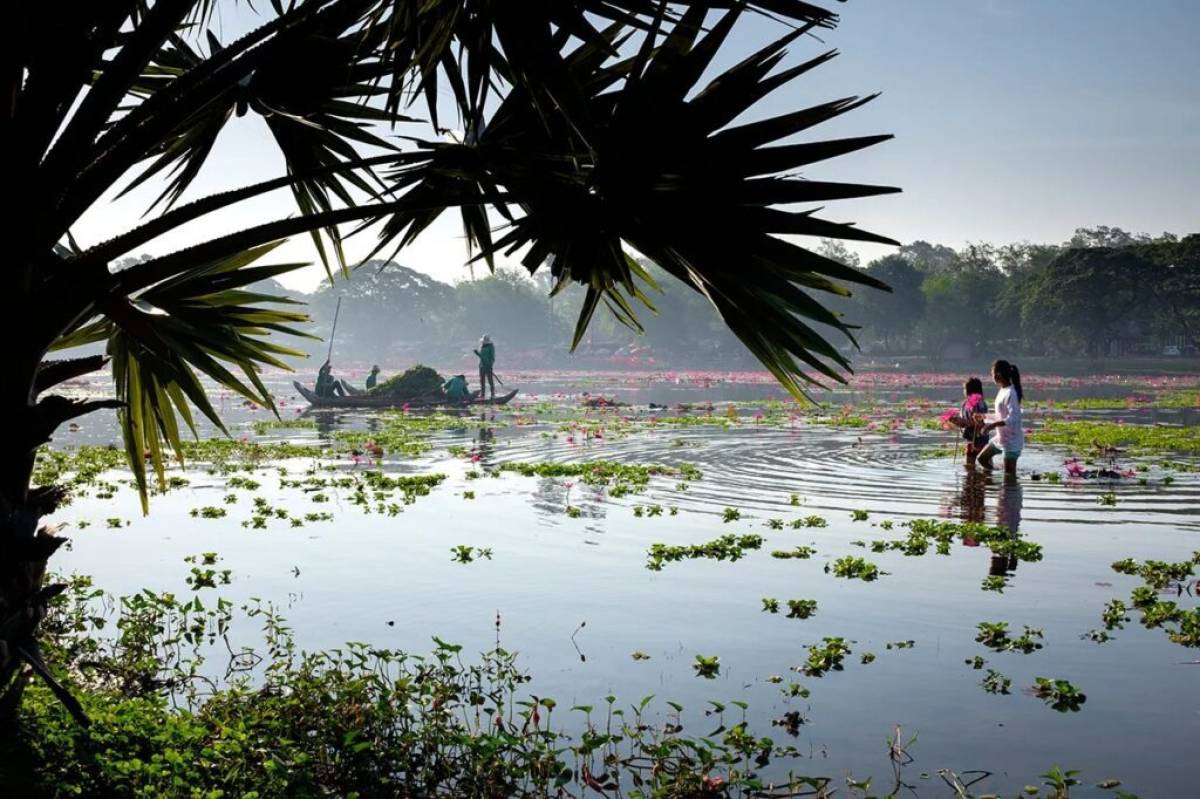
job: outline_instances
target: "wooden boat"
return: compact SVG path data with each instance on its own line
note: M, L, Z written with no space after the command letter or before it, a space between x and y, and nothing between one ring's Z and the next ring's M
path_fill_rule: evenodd
M371 395L365 392L343 396L319 397L310 389L298 382L293 382L293 387L314 407L345 408L398 408L406 406L412 408L454 407L464 408L476 405L505 405L515 397L518 392L515 388L506 394L489 399L481 399L473 398L464 402L450 402L441 397L418 398L405 400L392 397Z

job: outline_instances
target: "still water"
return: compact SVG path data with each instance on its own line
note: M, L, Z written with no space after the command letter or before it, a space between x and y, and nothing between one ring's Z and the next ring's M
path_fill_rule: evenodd
M275 463L252 474L262 488L242 492L221 520L192 517L193 508L223 505L227 478L189 466L189 486L153 499L152 514L143 519L133 490L77 498L54 521L92 521L55 560L59 570L85 572L113 594L151 589L186 591L187 555L216 550L233 581L215 591L236 602L262 597L281 607L305 648L327 648L351 640L424 653L435 635L477 652L494 646L498 613L501 640L535 677L528 690L567 705L596 703L611 693L628 705L649 694L687 706L686 732L700 736L716 725L702 714L708 700L749 702L751 727L810 754L793 768L809 775L891 778L884 739L900 724L906 738L918 733L904 777L925 795L942 795L937 769L993 771L977 788L1014 793L1052 765L1082 770L1085 786L1112 777L1140 796L1196 796L1196 743L1200 738L1200 653L1132 621L1103 644L1087 639L1108 600L1127 597L1142 580L1112 571L1117 559L1184 561L1200 549L1200 476L1145 458L1147 483L1065 479L1063 460L1073 453L1030 443L1017 480L964 470L961 457L931 451L952 442L951 434L897 423L957 403L956 387L947 380L886 380L823 398L873 406L884 422L865 430L762 415L755 403L782 396L768 381L613 377L583 381L558 376L517 376L525 390L514 405L464 417L462 426L432 433L429 452L415 457L384 456L385 473L447 475L447 480L394 516L365 511L337 489L315 493L280 488ZM1002 594L980 586L998 567L987 547L954 543L949 556L875 552L851 542L904 537L903 522L914 519L972 520L1005 525L1043 546L1043 560L1016 565ZM617 497L576 480L487 473L503 464L600 460L696 466L703 478L654 477L644 491ZM650 544L697 544L728 533L763 535L767 543L738 561L690 560L646 569ZM377 411L307 414L316 426L266 431L262 438L303 443L381 424ZM1043 648L1031 654L990 651L974 639L982 620L1041 629ZM332 521L246 529L253 494L290 509L333 513ZM791 670L827 635L851 642L844 669L812 678ZM1057 712L1026 690L1037 677L1067 678L1088 695L1078 712ZM1042 397L1118 396L1131 390L1115 381L1039 385ZM847 554L867 558L885 574L873 582L835 578L824 567ZM665 424L677 411L646 406L689 402L727 421L733 399L736 424ZM763 612L762 598L817 600L818 612L804 620ZM1197 424L1194 410L1118 412L1129 423ZM117 440L109 424L97 424L57 438L55 447ZM979 682L991 668L1012 680L1010 695L989 695ZM581 410L581 391L622 399L629 407ZM263 415L225 399L240 436ZM492 558L459 564L449 550L458 545L491 548ZM704 680L692 668L697 655L720 657L720 675ZM769 552L802 545L816 548L808 560L776 560ZM346 473L380 467L346 457L321 463ZM794 710L803 717L794 737L771 722ZM288 419L299 411L285 380L276 383ZM826 527L792 529L792 519L822 516ZM808 698L787 698L781 689L796 681L810 691ZM1171 598L1186 609L1196 606L1195 587ZM988 662L983 671L964 663L979 654ZM287 462L292 477L313 464ZM1059 483L1032 477L1063 473ZM108 517L129 522L108 530Z

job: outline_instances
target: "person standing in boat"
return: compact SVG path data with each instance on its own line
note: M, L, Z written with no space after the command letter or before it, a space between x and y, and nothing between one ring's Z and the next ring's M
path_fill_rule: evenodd
M494 374L495 348L489 335L483 335L480 342L480 348L473 351L479 359L479 366L480 386L479 395L482 400L485 395L485 387L489 389L491 398L495 399L495 378Z
M376 387L378 380L378 376L380 373L380 367L377 365L373 365L370 372L365 381L365 387L368 391L373 389Z

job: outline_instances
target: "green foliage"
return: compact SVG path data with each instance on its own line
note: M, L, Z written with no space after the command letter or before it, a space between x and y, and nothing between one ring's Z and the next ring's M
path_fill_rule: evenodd
M1079 710L1086 701L1087 696L1067 680L1036 677L1032 691L1054 709L1060 712L1074 712Z
M535 476L545 478L577 478L588 485L607 488L610 496L618 496L625 493L644 490L648 485L651 477L660 476L674 477L683 476L690 480L697 480L702 476L698 469L687 464L674 467L655 464L629 464L602 460L579 463L542 463L508 462L499 465L499 470L514 472L524 476Z
M491 548L474 547L466 545L457 545L451 549L452 559L455 562L467 564L479 559L484 559L491 560L493 552Z
M435 395L439 395L445 380L438 372L427 366L416 364L400 374L383 381L371 389L371 393L396 399L415 399Z
M1008 628L1008 624L1004 622L981 622L977 625L978 633L975 640L992 650L998 652L1014 651L1029 654L1042 648L1043 631L1025 625L1021 635L1015 638L1011 637Z
M664 563L676 562L688 559L708 559L720 561L736 561L744 557L747 550L756 550L761 548L764 541L763 537L755 534L742 535L726 534L714 540L700 544L688 545L668 545L660 543L652 544L648 553L647 569L654 571L661 571Z
M712 656L696 655L693 667L698 676L708 679L713 679L720 674L720 661L718 656Z
M981 683L986 693L1006 695L1010 693L1011 679L990 668Z
M1171 453L1200 453L1200 426L1167 427L1148 425L1126 425L1111 421L1046 419L1035 431L1034 438L1039 445L1056 445L1084 451L1097 447L1108 448L1127 448L1138 453L1148 454Z
M771 552L771 557L778 559L809 559L816 552L815 548L808 546L797 546L790 550L776 550Z
M841 671L843 667L843 662L846 655L851 654L851 649L845 639L840 637L824 637L820 645L809 645L808 650L808 656L805 662L798 669L806 675L812 677L820 677L830 671Z
M787 616L791 618L805 619L810 618L817 610L817 600L799 599L790 599L786 601L789 609Z
M667 724L654 722L652 696L623 711L610 696L599 714L586 704L571 709L579 718L577 734L561 733L554 699L524 693L530 680L513 655L498 646L468 662L459 646L435 638L433 651L422 656L353 642L326 652L300 653L285 620L271 607L251 602L241 613L263 624L260 649L229 649L229 676L217 684L208 677L204 650L233 636L234 608L223 599L207 606L197 594L186 600L147 591L112 603L81 576L54 600L45 642L75 687L90 686L80 699L94 723L89 730L78 725L40 682L26 689L18 727L1 744L7 788L22 795L55 795L135 799L164 796L222 797L230 795L276 799L299 796L418 796L536 797L638 784L645 797L760 795L756 772L776 759L795 761L801 753L750 733L744 717L723 722L724 704L711 703L723 733L697 739L681 735L681 706L669 702ZM696 674L712 679L719 674L719 658L696 656ZM709 793L709 774L722 774L720 793ZM799 777L793 786L827 784ZM111 637L96 636L101 626L113 629Z
M834 561L832 568L828 563L825 567L826 572L832 572L835 576L853 579L858 579L868 582L878 579L881 573L876 565L864 559L853 556L845 556Z

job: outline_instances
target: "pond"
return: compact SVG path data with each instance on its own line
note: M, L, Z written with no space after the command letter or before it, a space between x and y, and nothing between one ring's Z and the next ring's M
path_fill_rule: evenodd
M885 742L898 725L913 742L902 778L928 796L944 794L937 770L992 772L977 788L1013 794L1052 766L1081 770L1088 786L1112 777L1140 796L1193 795L1195 742L1200 738L1200 650L1170 640L1179 623L1147 628L1130 599L1144 578L1111 565L1124 559L1184 563L1200 557L1200 474L1193 439L1199 423L1195 377L1028 380L1026 418L1032 434L1016 480L965 468L953 434L936 428L938 413L960 400L957 378L943 375L861 375L851 389L819 393L817 411L793 404L763 375L514 374L505 378L524 390L512 405L453 417L366 411L301 414L285 378L273 377L285 423L224 398L238 442L224 470L199 461L170 471L178 487L153 498L146 518L120 469L78 487L75 500L52 519L70 525L71 548L54 559L59 571L86 573L114 595L149 589L189 592L190 556L214 551L229 583L201 590L241 603L257 597L279 606L305 649L329 648L350 640L426 653L435 635L478 653L500 642L533 674L527 690L568 707L615 695L627 706L650 694L682 704L691 734L710 732L709 702L745 701L752 730L795 745L806 756L791 768L815 776L893 779ZM1086 423L1118 423L1176 435L1184 452L1097 450ZM1175 602L1180 613L1197 608L1197 585L1191 577L1163 580L1151 602ZM119 440L111 425L99 420L55 439L59 450ZM1039 677L1070 681L1087 701L1035 693ZM1103 614L1114 598L1127 604L1123 624L1106 629ZM1076 437L1068 444L1038 442L1056 423ZM993 524L1003 527L1035 546L997 544ZM586 408L583 391L630 405ZM596 461L662 469L572 469ZM1080 477L1105 467L1128 476ZM389 478L442 475L425 481L380 480ZM269 445L246 462L254 441Z

